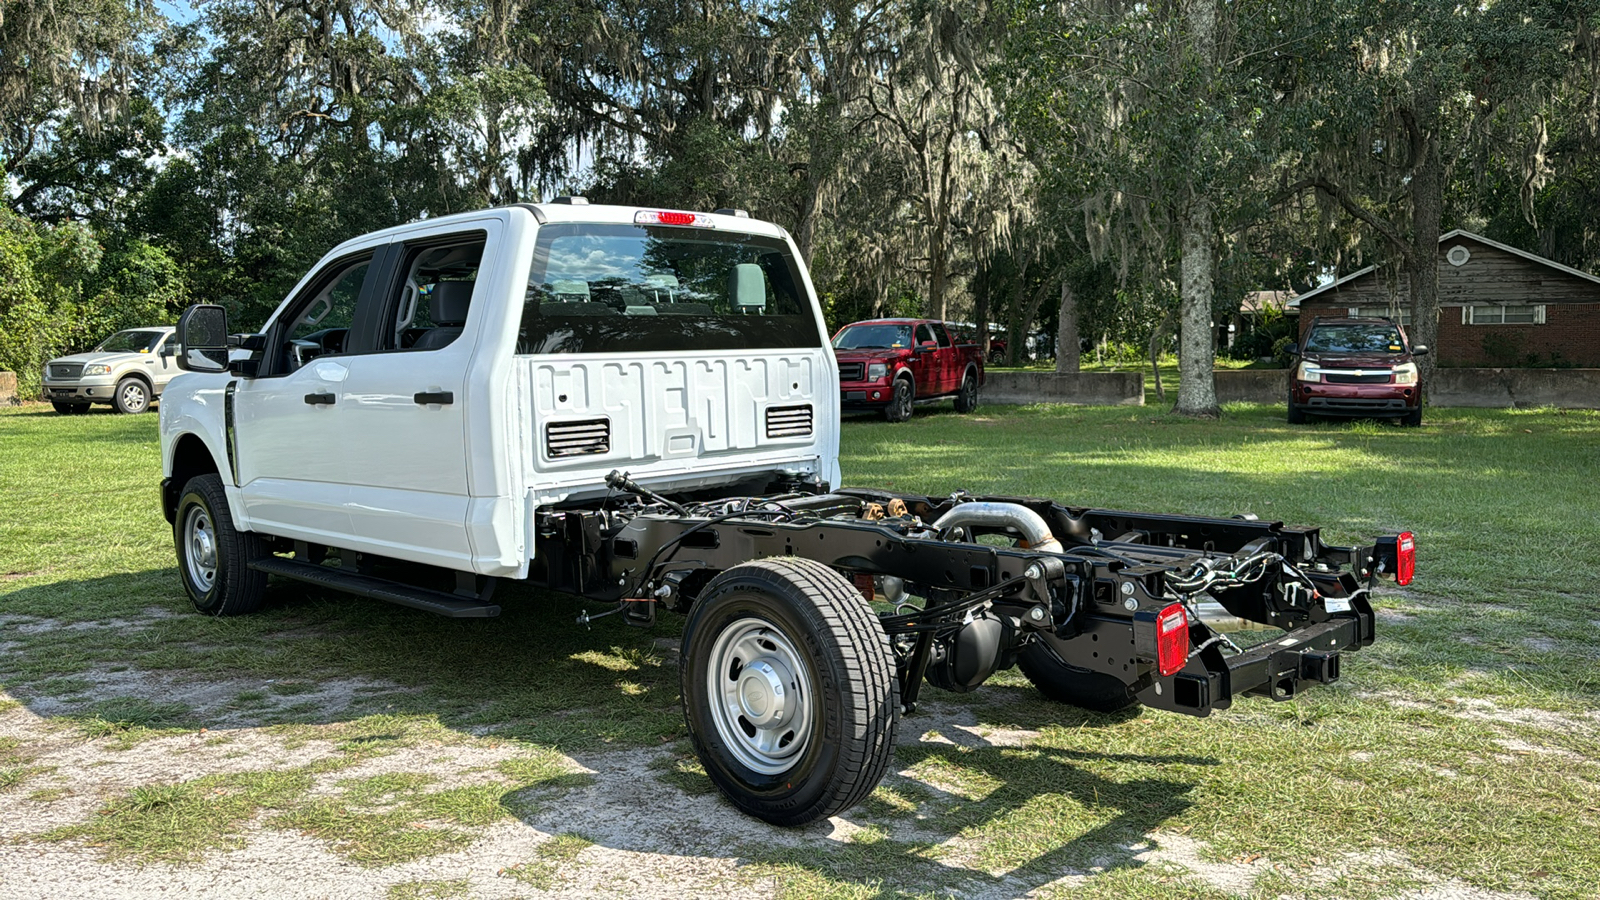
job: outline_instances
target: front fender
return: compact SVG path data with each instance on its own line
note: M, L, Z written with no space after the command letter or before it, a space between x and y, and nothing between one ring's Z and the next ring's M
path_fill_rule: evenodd
M234 467L230 452L228 421L228 392L234 378L225 374L185 373L169 382L159 407L163 484L171 482L170 491L180 491L184 485L175 483L182 477L179 449L193 446L190 441L197 440L204 448L213 468L220 474L235 524L242 530L248 530L249 525L235 481Z

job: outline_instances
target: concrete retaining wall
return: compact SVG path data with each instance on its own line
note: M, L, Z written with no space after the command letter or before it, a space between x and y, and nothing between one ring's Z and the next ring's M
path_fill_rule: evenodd
M1284 369L1252 369L1248 370L1214 370L1217 398L1219 403L1240 402L1263 403L1286 403L1289 373Z
M1600 410L1600 369L1478 368L1439 368L1427 390L1429 404L1444 407L1485 407L1492 408L1549 406Z
M1428 402L1431 406L1496 408L1548 406L1593 409L1600 408L1600 369L1480 368L1439 368L1427 390ZM1217 370L1215 376L1219 403L1248 402L1278 404L1285 402L1288 373L1284 370Z
M21 402L17 395L18 382L15 373L0 371L0 406L8 406L17 405Z
M1143 374L1138 372L1060 374L1029 372L987 372L982 396L985 402L1000 404L1022 404L1045 403L1081 405L1144 405Z

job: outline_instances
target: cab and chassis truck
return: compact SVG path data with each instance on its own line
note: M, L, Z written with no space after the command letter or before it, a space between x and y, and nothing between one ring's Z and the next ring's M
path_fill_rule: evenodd
M173 526L181 582L200 612L233 616L257 609L268 577L298 580L450 616L496 616L495 585L511 579L609 604L600 614L648 627L662 609L684 614L680 685L688 731L708 775L739 810L790 827L844 811L870 794L890 763L898 725L926 688L968 692L1014 664L1050 699L1101 711L1137 705L1202 717L1252 693L1283 702L1340 677L1343 657L1374 640L1369 591L1380 574L1409 582L1415 553L1409 533L1357 547L1325 545L1318 530L1244 518L1207 518L1098 509L1032 497L908 493L840 485L838 370L810 280L786 231L731 210L706 213L599 206L570 199L437 218L360 237L336 247L298 284L258 334L230 335L221 306L191 306L178 323L180 375L160 405L164 513ZM1228 635L1241 625L1282 633L1242 649Z

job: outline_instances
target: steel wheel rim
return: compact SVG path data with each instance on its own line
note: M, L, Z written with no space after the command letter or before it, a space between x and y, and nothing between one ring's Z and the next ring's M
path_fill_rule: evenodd
M207 510L200 506L193 506L185 515L183 533L185 548L185 566L191 582L201 589L201 593L209 592L215 582L217 570L217 547L215 530Z
M816 702L809 664L786 634L764 619L742 618L720 632L710 652L705 684L712 721L722 742L741 765L762 775L778 775L792 768L809 747Z
M138 383L131 383L122 387L121 398L124 406L130 409L139 409L144 406L145 400L143 388Z

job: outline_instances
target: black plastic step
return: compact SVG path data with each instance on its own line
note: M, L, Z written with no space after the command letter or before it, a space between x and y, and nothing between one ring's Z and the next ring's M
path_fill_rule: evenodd
M453 618L480 617L497 617L502 609L497 605L374 577L346 572L336 568L272 556L250 562L250 568L270 574L286 577Z

